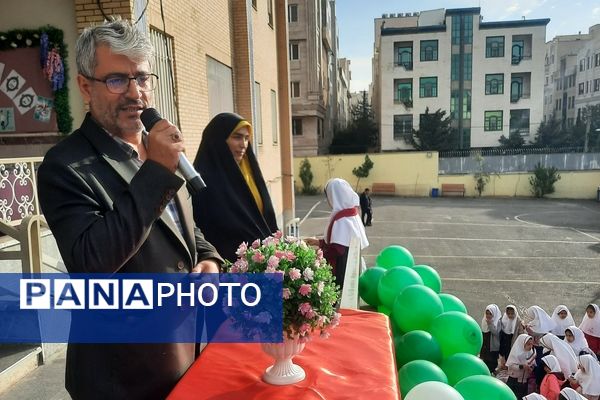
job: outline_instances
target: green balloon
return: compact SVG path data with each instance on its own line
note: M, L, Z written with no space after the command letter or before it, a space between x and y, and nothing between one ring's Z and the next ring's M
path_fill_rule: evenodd
M444 383L447 383L447 378L442 369L430 361L422 360L415 360L406 364L399 369L398 374L402 398L405 398L412 388L423 382L436 381Z
M439 293L439 297L442 302L444 308L444 312L453 311L458 311L467 314L467 308L461 300L455 296L447 293Z
M424 285L428 287L437 293L440 293L442 286L442 282L440 277L437 271L433 268L427 265L415 265L413 268L419 275L422 279L424 283Z
M376 261L376 265L387 269L398 266L414 267L414 259L411 253L405 248L401 246L397 245L393 245L385 248L381 251L377 257Z
M393 267L387 270L385 274L380 279L378 285L378 296L380 303L391 309L392 309L396 296L405 288L411 285L418 284L423 284L423 281L418 274L412 268L400 266L401 267Z
M380 313L382 313L388 316L390 316L392 311L387 307L383 305L378 305L377 307L377 311Z
M360 297L368 304L374 307L378 306L380 304L377 292L378 286L379 281L386 271L384 268L378 267L375 266L367 269L360 275L359 280L359 284L358 288Z
M443 358L447 358L456 353L467 353L477 355L481 348L483 341L483 336L479 325L473 318L466 314L456 311L449 311L441 314L434 318L430 325L429 332L437 341L442 351Z
M430 333L420 330L414 330L403 335L394 337L396 364L398 368L399 368L411 361L418 360L424 360L439 364L442 360L442 355L441 350L437 342Z
M445 359L443 361L440 366L448 378L448 384L453 386L466 377L477 375L491 376L489 370L485 363L478 357L474 355L466 353L456 353Z
M436 293L429 288L423 285L412 285L407 287L396 297L392 310L392 319L403 331L408 332L415 330L427 330L433 319L443 312L443 307L441 301Z
M479 400L483 399L488 400L517 400L517 398L509 387L497 378L489 376L475 375L463 379L455 385L455 389L463 396L464 400Z
M428 381L420 384L413 388L409 394L402 400L464 400L464 398L451 386L441 382L433 381Z

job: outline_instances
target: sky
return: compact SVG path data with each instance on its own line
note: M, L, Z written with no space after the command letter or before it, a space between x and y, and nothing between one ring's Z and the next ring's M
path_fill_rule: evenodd
M456 8L479 7L485 22L498 21L527 19L550 18L546 33L546 42L557 35L587 33L590 26L600 23L600 1L596 0L437 0L404 1L400 0L336 0L336 9L339 38L339 57L351 59L351 92L367 90L371 79L371 60L373 52L374 30L374 18L380 18L383 13L415 12L443 8Z

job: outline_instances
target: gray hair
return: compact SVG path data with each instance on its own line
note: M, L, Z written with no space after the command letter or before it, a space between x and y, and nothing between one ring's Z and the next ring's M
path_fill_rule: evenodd
M153 58L154 51L153 47L147 36L132 25L130 21L123 20L119 17L114 17L109 21L105 21L99 25L89 27L83 30L76 43L76 61L78 72L84 76L93 77L97 63L96 60L96 47L103 45L108 46L113 53L126 56L134 62L140 62L149 61Z

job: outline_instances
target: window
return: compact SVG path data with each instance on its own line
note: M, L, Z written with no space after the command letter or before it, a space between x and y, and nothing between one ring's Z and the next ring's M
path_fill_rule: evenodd
M278 116L277 95L274 90L271 90L271 124L272 140L273 144L278 144Z
M523 97L523 78L518 76L515 76L511 78L511 99L510 97L511 102L516 102Z
M472 53L465 53L463 60L463 80L472 80ZM459 80L460 54L452 54L451 59L451 80Z
M256 103L255 106L255 116L256 120L253 125L253 135L258 145L263 145L262 124L262 116L261 93L261 87L259 82L255 82L254 87Z
M527 134L530 132L530 109L520 109L516 110L510 110L510 133Z
M453 15L452 18L452 29L451 33L452 39L452 44L460 44L461 28L461 17L458 15Z
M257 0L252 0L252 5L255 10L257 9Z
M407 70L413 70L413 55L412 42L394 42L394 48L395 66L403 66Z
M289 4L288 7L288 22L297 22L298 20L298 5L296 4Z
M485 74L485 95L501 94L505 93L504 92L504 74Z
M408 114L404 115L394 115L394 140L406 139L407 137L412 135L413 119L412 114Z
M291 96L292 98L296 98L300 97L300 82L298 81L293 81L295 82L291 82Z
M438 40L422 40L420 43L420 61L438 61Z
M297 43L290 43L290 50L289 48L290 54L290 60L298 60L299 58L299 44Z
M579 83L578 88L578 94L580 95L584 94L584 83Z
M273 0L267 0L267 5L268 11L267 9L268 15L268 24L272 29L273 27L273 19L274 21L273 14Z
M504 36L494 36L492 37L486 37L486 58L504 57Z
M464 44L471 44L473 35L473 15L452 15L452 44L461 44L461 26L463 30L462 40Z
M485 111L484 118L484 131L502 131L503 126L502 122L503 116L503 111Z
M159 77L154 94L156 107L160 110L163 116L174 124L178 126L178 114L175 99L176 94L175 92L173 68L173 38L157 30L150 28L150 39L155 49L154 60L154 70Z
M299 136L303 134L302 131L302 119L300 118L292 118L292 132L293 136Z
M450 112L452 119L458 120L459 116L460 94L460 90L453 90L451 94ZM471 119L471 90L464 90L462 98L462 119Z
M394 81L395 90L394 99L395 103L404 103L408 107L412 107L412 79L402 79Z
M579 65L579 70L581 73L584 69L585 64L585 60L583 59L581 59Z
M599 91L600 91L600 79L594 79L594 92Z
M430 97L437 97L437 77L426 77L420 78L419 93L420 98Z
M596 54L595 55L595 61L594 66L596 67L600 66L600 53Z
M587 57L587 68L585 69L590 69L591 67L591 58L589 57Z
M225 112L234 112L233 91L233 86L232 69L226 65L212 58L207 56L208 100L209 115L211 118L220 113Z
M520 63L523 58L524 54L524 40L517 40L513 39L512 46L512 57L511 61L513 65L516 65Z

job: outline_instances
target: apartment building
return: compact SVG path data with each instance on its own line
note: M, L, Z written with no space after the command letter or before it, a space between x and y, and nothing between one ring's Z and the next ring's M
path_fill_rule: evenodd
M337 31L335 27L335 0L288 0L288 16L290 88L292 111L293 156L307 156L327 153L333 137L334 128L337 120L337 72Z
M589 28L589 38L577 52L577 71L576 80L577 92L574 106L579 114L584 107L600 105L600 23Z
M590 39L590 35L581 33L576 35L562 35L554 37L552 40L546 43L546 50L544 70L545 74L544 83L544 120L549 120L553 117L564 122L565 127L569 128L573 126L576 120L577 112L575 105L575 101L577 94L578 53Z
M287 0L230 1L226 0L165 2L147 2L143 0L55 0L50 3L43 0L30 0L25 3L15 1L4 4L0 19L1 30L34 29L50 24L64 31L64 41L70 52L67 63L70 73L67 82L74 129L79 126L85 114L85 107L77 89L74 50L78 33L85 27L103 20L105 16L116 15L135 21L138 27L149 35L156 49L153 67L159 78L159 87L155 90L156 106L163 115L179 125L186 139L186 150L189 160L194 158L200 142L202 131L212 117L219 112L232 111L239 113L252 123L254 130L253 144L272 198L280 226L293 217L294 210L291 129L290 85L288 75ZM31 137L39 141L43 135L16 131L9 136L21 140L1 148L9 153L3 157L16 155L41 156L49 146L23 146L23 141ZM58 137L57 131L43 134Z
M350 60L345 58L340 58L338 61L337 88L337 128L342 129L346 128L352 120L352 116L350 114L350 102L351 98L350 89L350 81L351 77L350 66Z
M498 147L500 137L519 132L526 141L533 139L536 130L543 117L543 107L545 32L549 19L485 22L479 8L461 8L457 9L441 9L410 13L385 14L375 20L375 36L373 66L373 106L380 129L381 151L407 150L412 148L406 139L413 129L419 129L419 117L428 107L431 112L441 109L451 116L453 125L459 132L461 148Z

